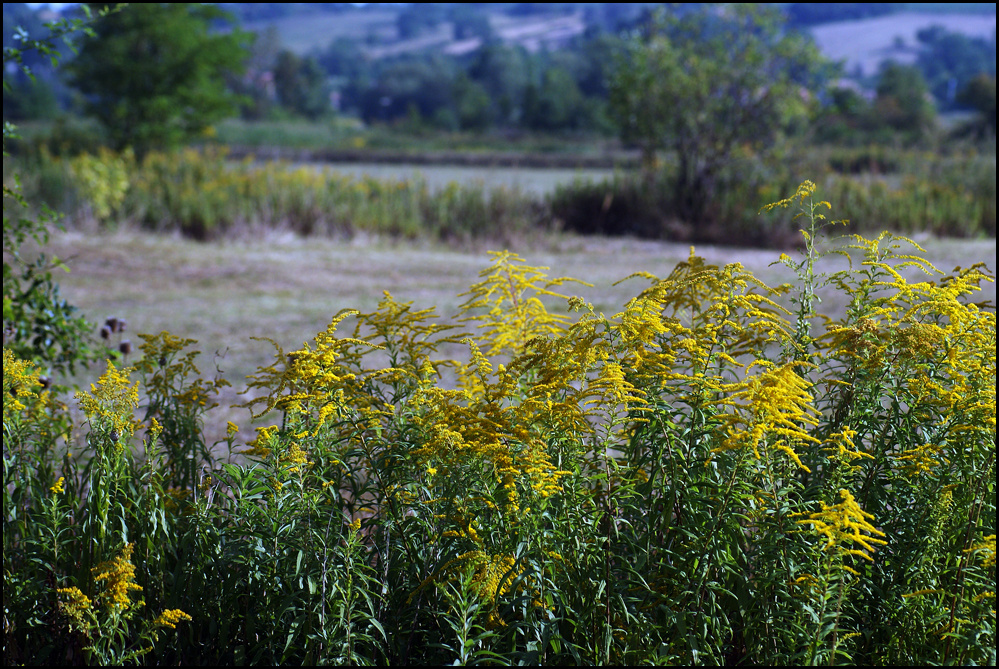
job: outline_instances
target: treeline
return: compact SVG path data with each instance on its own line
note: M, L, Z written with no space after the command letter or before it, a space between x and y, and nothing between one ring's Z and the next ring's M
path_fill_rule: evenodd
M407 130L477 131L511 129L545 132L583 132L612 135L618 130L608 111L609 80L621 66L628 41L648 31L658 10L654 3L584 4L566 3L550 6L515 4L488 8L482 5L438 4L399 7L394 24L336 39L303 55L288 48L274 28L246 37L242 68L228 75L225 86L240 98L238 114L245 120L276 120L295 117L317 120L339 115L356 116L368 124L403 124ZM936 111L978 110L986 121L974 129L979 135L995 129L995 40L968 37L937 26L919 32L915 65L886 64L874 79L843 84L839 72L828 70L823 86L835 83L830 93L819 96L820 117L818 139L831 142L893 141L897 131L909 139L921 139L934 127ZM53 118L63 110L84 110L88 99L77 79L71 88L38 54L31 54L33 79L19 71L4 73L4 119L18 120ZM579 15L586 30L558 43L558 48L532 50L500 37L494 29L498 16ZM787 28L795 30L826 21L862 18L899 9L884 3L840 3L819 6L793 2L783 9ZM313 7L286 5L263 9L256 5L223 4L233 23L220 15L213 20L217 27L277 20L305 12L339 12L347 22L374 10L336 3ZM454 40L466 40L464 49L408 51L389 57L381 47L442 30L450 30ZM37 12L17 3L4 4L4 46L13 43L14 25L24 25L32 35L42 30ZM673 12L693 11L697 7L686 4Z

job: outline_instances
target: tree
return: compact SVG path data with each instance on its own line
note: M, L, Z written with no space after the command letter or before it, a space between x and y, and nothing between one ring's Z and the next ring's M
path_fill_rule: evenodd
M524 121L527 126L535 130L550 131L577 129L584 120L584 99L575 81L567 71L560 67L552 67L545 71L539 88L529 87L524 106Z
M703 220L717 174L738 147L746 146L760 152L772 147L779 134L807 113L808 90L818 87L824 67L816 47L804 37L782 31L782 17L777 10L763 6L735 4L655 17L644 36L628 44L611 86L611 108L625 141L639 144L649 165L654 164L657 150L674 151L679 167L674 189L675 205L681 218L692 223Z
M874 106L875 117L878 122L904 134L914 140L924 137L934 127L936 112L927 85L918 68L887 61L882 67L876 88L877 95Z
M226 75L241 71L247 55L248 34L237 30L222 32L212 29L215 24L226 25L231 16L213 5L144 3L131 5L96 22L93 36L85 39L70 69L73 82L88 99L88 110L104 124L117 149L131 146L141 153L150 149L174 146L198 135L215 121L235 111L238 99L225 86Z
M921 48L916 63L929 89L942 109L954 109L957 95L978 73L996 75L996 45L994 37L990 40L975 38L947 30L938 25L918 31L917 35Z
M3 184L3 345L22 359L31 360L56 373L75 373L77 365L85 365L99 357L89 343L92 325L77 314L77 309L61 297L59 286L51 275L54 269L67 267L57 258L48 259L41 253L31 260L22 254L22 247L30 238L41 247L48 241L48 225L54 218L47 210L38 218L27 217L28 204L21 193L18 175L13 172L13 185ZM43 56L56 62L59 54L56 44L78 31L89 31L90 14L85 10L86 19L65 19L43 26L49 33L40 39L34 38L19 25L15 31L18 36L17 45L4 45L3 62L5 72L20 70L33 80L27 57ZM6 140L17 137L15 126L4 122L3 135L5 168L7 161ZM15 93L5 78L3 84L5 96Z
M994 138L996 134L996 76L982 73L970 81L959 93L957 97L958 102L979 112L980 118L970 124L969 129L972 133L982 136L990 136Z
M295 113L314 121L331 111L329 96L330 90L325 73L314 57L301 58L288 50L283 50L278 54L274 70L274 80L277 97L282 106Z

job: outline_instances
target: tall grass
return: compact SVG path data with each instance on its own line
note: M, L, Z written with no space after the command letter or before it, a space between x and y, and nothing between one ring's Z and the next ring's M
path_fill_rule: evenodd
M514 189L455 183L434 190L422 179L392 180L350 176L277 162L231 161L222 149L187 150L170 154L151 153L139 162L130 153L116 155L104 150L56 159L43 149L25 154L19 167L26 196L70 215L80 225L108 227L125 224L160 231L175 231L200 240L283 228L302 235L348 236L363 233L410 239L427 238L458 244L486 240L506 246L535 232L563 228L577 232L783 248L800 240L792 215L759 216L753 203L772 200L795 187L793 174L804 170L822 175L820 181L839 204L838 211L856 233L889 230L907 234L919 232L962 237L995 236L996 158L974 154L942 156L877 148L815 152L764 165L751 153L739 156L716 180L716 195L699 221L680 220L672 196L676 174L668 161L655 172L622 173L607 182L580 181L559 187L547 198Z
M676 167L667 161L659 170L642 174L623 174L601 183L579 182L557 188L551 199L552 215L568 229L586 233L625 234L668 239L760 246L783 246L799 238L791 215L761 218L752 203L773 199L795 187L794 174L810 171L837 202L837 215L850 222L851 232L868 233L889 230L905 234L919 232L958 237L996 236L996 162L993 156L972 154L941 156L924 152L908 152L875 148L828 151L813 150L801 155L785 155L767 165L750 155L738 157L716 177L716 195L706 210L702 221L684 221L677 214L680 208L673 200Z
M609 318L570 294L572 281L552 278L509 252L495 254L453 319L386 296L373 313L340 312L309 346L288 353L276 346L274 363L251 376L252 410L264 421L244 448L232 424L222 445L238 452L234 461L216 461L199 437L201 416L219 382L200 379L188 340L147 335L134 370L113 367L78 400L87 422L79 426L37 383L37 370L4 352L4 481L5 661L13 662L302 663L587 663L766 664L995 663L995 311L972 301L979 282L992 280L976 267L945 276L920 258L916 245L887 234L853 241L864 263L830 276L816 275L826 211L809 182L771 208L801 213L807 242L801 256L778 258L798 273L797 287L766 287L740 265L712 266L693 254L664 278L639 273L635 297ZM839 320L822 320L814 292L826 285L842 291L851 305ZM469 352L463 361L442 359L439 348L459 340ZM915 264L927 273L923 282L906 282L897 269ZM783 310L772 298L790 289L795 310ZM554 301L568 305L572 318L548 311ZM445 368L458 379L457 388L441 385Z
M305 235L350 236L361 232L403 238L430 238L458 244L480 239L508 242L546 227L542 203L515 189L453 184L434 191L422 179L380 180L365 176L358 178L310 168L295 168L283 163L255 164L251 158L239 162L227 161L224 149L186 150L172 154L150 153L139 162L128 152L118 155L105 150L64 159L55 158L43 151L27 160L21 171L24 193L70 215L81 226L88 222L99 227L130 225L156 231L176 231L199 240L278 229Z

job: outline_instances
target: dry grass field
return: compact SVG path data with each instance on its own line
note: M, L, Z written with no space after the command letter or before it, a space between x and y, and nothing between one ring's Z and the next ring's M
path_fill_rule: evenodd
M229 408L245 385L245 376L273 360L274 347L252 337L269 337L291 351L325 328L333 314L344 308L374 309L384 290L418 308L436 307L444 320L452 316L462 299L458 297L490 262L486 250L460 251L429 245L398 245L387 241L357 239L350 241L282 237L203 244L168 236L126 232L98 236L68 231L54 235L49 251L68 262L72 272L58 277L66 297L95 324L113 315L128 320L128 338L137 346L137 333L157 333L163 330L200 341L202 373L211 374L215 362L233 384L216 412L218 426L207 425L210 436L231 419L244 426L250 421L246 410ZM640 278L613 285L633 272L642 271L664 276L690 253L688 245L626 239L559 237L540 244L543 248L518 250L530 265L550 266L549 276L568 276L589 281L593 287L567 283L567 291L591 301L596 311L611 316L647 284ZM945 240L923 239L930 260L944 271L982 261L995 271L996 240ZM741 262L770 286L794 280L784 266L770 266L779 254L775 251L702 246L696 252L714 264ZM846 306L829 294L819 309L833 316ZM846 259L836 255L822 262L821 271L834 271L846 266ZM982 298L995 301L995 285L989 284ZM85 375L75 380L82 384L92 380Z

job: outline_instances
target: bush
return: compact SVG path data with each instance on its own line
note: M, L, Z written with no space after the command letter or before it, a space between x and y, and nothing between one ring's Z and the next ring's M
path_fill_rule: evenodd
M567 229L584 234L628 235L672 240L782 248L798 242L791 216L762 217L752 203L774 198L794 186L790 175L797 167L821 174L839 207L838 211L857 233L890 230L906 234L926 232L942 236L966 237L995 236L995 159L986 155L937 156L929 153L890 151L875 146L869 149L813 151L806 155L787 155L766 164L748 153L731 162L716 178L720 194L707 206L700 220L684 220L673 198L675 174L669 162L653 173L621 175L601 183L579 182L558 188L550 199L551 215Z
M193 149L172 153L149 153L139 162L127 151L119 155L102 149L96 155L78 154L67 163L43 151L37 159L25 165L33 195L55 207L65 207L77 221L93 220L103 228L125 223L156 231L176 231L200 241L250 231L285 229L303 235L349 235L364 232L404 238L428 237L458 243L487 239L508 242L545 227L546 213L541 203L516 189L487 189L482 186L453 184L434 192L421 179L385 181L369 177L354 178L334 172L304 167L294 169L286 163L255 164L251 158L237 163L227 160L225 151L211 148L200 151Z
M760 664L995 663L995 311L971 302L984 273L977 267L942 276L905 240L885 234L852 245L864 263L827 277L815 274L825 211L809 182L769 209L802 213L808 243L800 259L779 258L799 275L793 312L773 301L790 287L768 288L737 264L718 268L693 255L664 278L638 273L645 287L610 319L565 293L569 279L552 279L509 252L497 253L451 322L387 295L373 313L340 312L312 344L290 353L276 347L275 362L251 377L252 410L266 420L233 464L212 461L199 439L199 418L217 383L201 381L183 339L147 336L137 371L114 368L78 398L90 432L85 442L65 442L69 418L38 386L36 370L4 351L4 555L7 662L304 663L747 663ZM822 285L842 290L849 304L844 316L824 322L813 308ZM443 359L440 347L462 340L469 351L464 362ZM898 271L915 264L928 280L910 283ZM232 424L223 445L232 450L239 434ZM456 388L439 381L450 368Z

